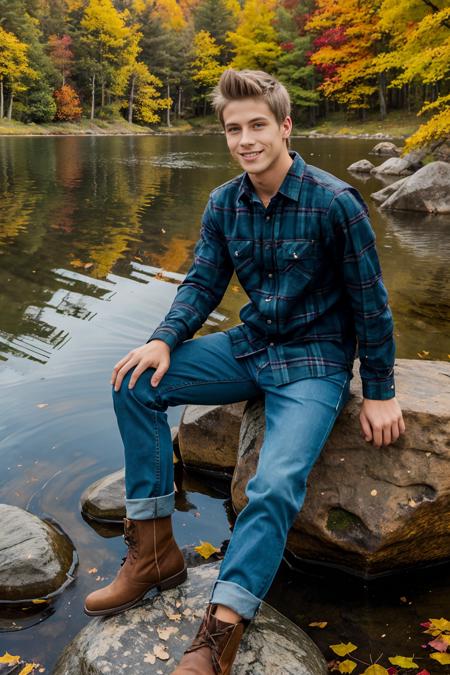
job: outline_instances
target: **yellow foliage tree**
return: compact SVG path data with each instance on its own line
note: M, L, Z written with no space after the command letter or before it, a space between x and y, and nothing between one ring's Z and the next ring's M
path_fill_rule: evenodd
M282 51L277 41L277 34L274 24L276 17L276 0L247 0L239 16L239 22L236 31L230 32L228 38L235 55L232 61L231 66L237 69L249 68L270 71L274 70L276 62Z
M215 40L208 31L202 30L195 34L193 52L194 58L192 62L192 80L198 84L198 95L204 102L204 112L206 112L207 95L209 90L216 85L225 67L220 64L218 60L221 50L221 46L217 44Z
M406 84L418 84L429 85L429 90L439 93L434 101L426 100L417 115L431 112L432 116L405 143L405 152L447 138L450 133L450 96L444 92L448 90L448 77L450 69L450 9L446 0L434 0L430 3L423 0L383 0L380 11L380 26L386 30L390 30L391 36L389 50L377 57L374 62L373 68L382 72L389 72L394 74L389 86L399 88Z
M168 29L177 30L175 31L181 30L186 27L186 20L181 7L176 0L156 0L156 4L155 8L157 15L161 18L163 26Z
M162 98L159 90L163 85L162 81L151 73L145 63L136 63L132 75L132 85L134 89L135 100L134 107L134 113L138 121L150 124L156 123L160 121L160 117L158 111L170 108L173 102L171 98ZM129 121L133 121L133 117L131 114Z
M4 84L6 83L8 87L10 96L8 110L8 119L12 118L12 110L14 95L27 89L25 82L25 78L34 78L38 76L31 67L30 68L27 54L28 50L28 46L22 42L12 33L5 30L0 25L0 119L4 117Z

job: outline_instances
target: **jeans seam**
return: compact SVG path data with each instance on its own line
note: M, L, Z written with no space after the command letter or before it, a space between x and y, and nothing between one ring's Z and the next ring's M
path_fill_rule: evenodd
M253 383L253 380L250 378L244 378L242 379L236 379L214 380L206 382L200 382L194 381L186 382L177 386L170 386L165 389L166 392L178 390L188 386L208 386L217 384L249 382Z
M155 472L156 476L157 491L160 491L161 484L160 467L160 442L158 424L158 419L157 412L153 410L154 420L155 433L156 459L156 468Z

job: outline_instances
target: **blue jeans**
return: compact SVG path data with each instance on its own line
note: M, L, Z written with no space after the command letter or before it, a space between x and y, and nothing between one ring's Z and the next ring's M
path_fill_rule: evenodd
M166 411L168 406L184 404L228 404L265 394L265 436L260 452L256 474L249 481L246 488L247 504L237 517L231 539L209 601L228 606L245 618L251 619L256 613L273 580L282 559L288 531L304 502L307 478L348 396L350 374L343 370L328 376L304 379L276 387L265 351L238 360L232 355L230 339L226 333L219 332L183 342L173 350L169 368L157 387L152 387L149 380L155 369L148 369L138 379L133 389L127 387L133 368L127 373L118 392L113 392L114 406L125 451L126 508L128 518L147 519L168 516L174 511L173 468L173 449Z

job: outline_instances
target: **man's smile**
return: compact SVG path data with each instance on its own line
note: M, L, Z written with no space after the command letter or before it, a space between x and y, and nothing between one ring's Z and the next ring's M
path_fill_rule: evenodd
M259 150L261 151L242 152L238 154L245 159L253 159L259 156L263 151L264 150Z

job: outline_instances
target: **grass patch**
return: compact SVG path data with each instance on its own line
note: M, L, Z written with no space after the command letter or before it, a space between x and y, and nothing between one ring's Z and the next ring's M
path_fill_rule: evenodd
M414 113L409 113L401 111L393 111L386 116L385 120L380 120L379 115L374 113L368 113L366 120L362 121L353 119L344 113L332 113L323 121L311 128L298 125L294 126L294 133L302 134L314 132L330 135L344 135L361 136L368 135L381 134L398 138L405 138L413 134L424 120L420 118Z

